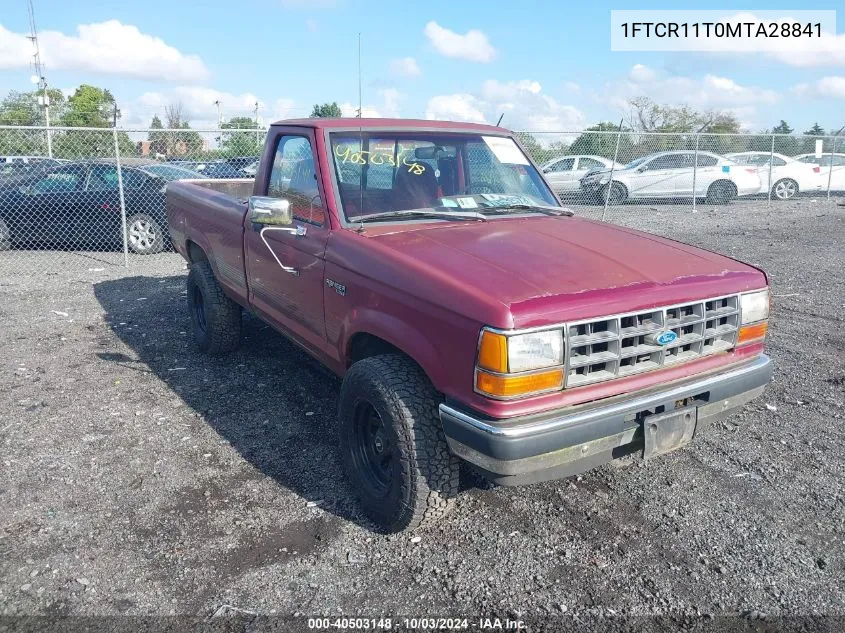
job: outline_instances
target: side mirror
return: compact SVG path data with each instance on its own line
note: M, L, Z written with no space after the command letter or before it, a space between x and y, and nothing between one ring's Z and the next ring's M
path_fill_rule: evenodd
M258 196L251 196L248 201L248 210L247 217L250 222L263 225L274 226L287 226L291 225L293 221L290 204L289 200L272 197Z

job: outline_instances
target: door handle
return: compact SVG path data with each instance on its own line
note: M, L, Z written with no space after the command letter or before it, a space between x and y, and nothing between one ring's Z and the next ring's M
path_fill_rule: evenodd
M264 234L268 231L278 231L293 234L297 236L304 236L306 233L306 227L299 225L295 228L285 227L266 227L262 228L259 234L263 242L279 266L286 272L295 276L299 276L300 272L296 268L284 265L279 259L266 239Z

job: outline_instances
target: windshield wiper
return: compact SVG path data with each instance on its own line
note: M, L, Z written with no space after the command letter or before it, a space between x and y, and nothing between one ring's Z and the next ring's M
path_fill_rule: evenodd
M360 222L384 220L407 217L427 217L439 219L458 220L468 221L473 220L487 221L487 219L483 214L476 212L460 212L462 213L433 210L419 209L411 209L409 210L391 211L354 216L348 220L351 222Z
M486 207L481 207L485 213L495 214L500 212L505 213L516 210L522 210L535 211L552 216L573 216L574 212L566 208L541 205L534 205L520 203L507 205Z

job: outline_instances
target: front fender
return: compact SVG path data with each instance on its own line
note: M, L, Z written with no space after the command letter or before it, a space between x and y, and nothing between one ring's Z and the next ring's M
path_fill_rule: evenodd
M344 321L340 339L342 354L341 363L347 366L353 338L357 334L367 334L380 338L400 350L420 365L436 389L444 392L447 379L444 373L440 355L436 348L430 343L429 338L417 329L406 322L394 316L368 308L358 308Z

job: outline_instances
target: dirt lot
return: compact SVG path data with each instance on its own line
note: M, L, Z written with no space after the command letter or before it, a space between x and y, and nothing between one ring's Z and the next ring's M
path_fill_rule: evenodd
M717 208L625 207L609 217L763 265L770 274L775 298L769 349L776 365L774 382L762 400L709 432L692 447L644 464L602 467L578 478L520 488L467 489L450 520L413 543L408 535L384 536L374 533L357 512L336 460L334 423L339 382L258 320L246 318L244 346L229 358L214 360L199 355L189 342L182 264L169 255L157 276L117 276L112 270L4 278L0 282L0 462L0 614L143 615L193 614L205 617L236 608L262 614L509 616L563 623L596 616L845 614L845 406L845 207L804 198L788 204L735 204Z

